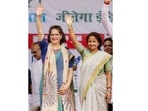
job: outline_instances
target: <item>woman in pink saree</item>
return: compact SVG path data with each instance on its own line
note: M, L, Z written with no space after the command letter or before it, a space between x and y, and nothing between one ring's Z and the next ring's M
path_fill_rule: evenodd
M111 77L112 65L110 61L112 57L111 55L105 52L100 50L100 48L102 44L102 40L100 36L97 32L92 32L87 35L86 39L88 47L89 48L84 47L76 38L72 25L73 21L72 17L70 15L66 15L66 21L70 35L71 38L78 52L81 54L82 58L82 65L80 69L80 81L79 92L80 100L82 111L107 111L107 103L110 101L111 97L112 75Z

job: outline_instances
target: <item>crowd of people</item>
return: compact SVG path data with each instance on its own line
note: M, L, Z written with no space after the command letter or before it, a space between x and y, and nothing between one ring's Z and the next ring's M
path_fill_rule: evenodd
M41 20L41 16L44 10L43 4L38 4L36 11L36 26L37 32L38 42L33 43L31 48L31 52L33 56L36 60L32 64L31 70L28 70L28 88L29 100L31 97L31 102L29 101L29 111L76 111L76 102L74 94L73 78L73 74L75 70L74 64L75 56L69 49L70 48L63 46L66 41L65 35L61 26L57 25L54 25L49 28L48 39L46 39L44 34ZM113 111L112 92L112 71L113 67L112 64L113 56L112 25L108 17L108 8L110 4L111 0L104 0L102 7L102 23L104 27L108 33L110 37L106 38L102 41L102 38L98 32L90 32L86 37L87 47L83 46L76 38L76 35L74 31L73 24L73 17L70 15L66 15L65 18L68 32L69 30L70 37L73 42L74 46L81 56L82 60L80 71L80 76L78 90L79 98L81 106L81 111ZM100 50L102 46L104 46L104 50Z

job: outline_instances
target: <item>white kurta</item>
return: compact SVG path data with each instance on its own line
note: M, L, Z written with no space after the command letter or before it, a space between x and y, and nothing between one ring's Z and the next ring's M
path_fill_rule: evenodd
M31 109L36 106L40 106L40 95L39 91L40 81L42 73L42 60L40 60L42 59L38 60L32 63L31 72L32 86L32 98Z
M110 36L112 37L113 35L113 31L112 24L109 19L108 11L109 9L109 5L105 4L103 4L102 11L102 23L105 29L109 35Z

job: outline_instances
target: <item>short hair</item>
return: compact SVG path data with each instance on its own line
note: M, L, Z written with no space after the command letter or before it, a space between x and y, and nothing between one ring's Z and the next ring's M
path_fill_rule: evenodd
M97 40L99 43L98 49L100 50L100 49L102 45L102 39L99 33L95 32L93 32L89 33L86 37L86 40L88 44L88 40L90 36L94 36Z
M105 37L104 42L109 41L113 44L113 41L111 37L107 38L106 39Z

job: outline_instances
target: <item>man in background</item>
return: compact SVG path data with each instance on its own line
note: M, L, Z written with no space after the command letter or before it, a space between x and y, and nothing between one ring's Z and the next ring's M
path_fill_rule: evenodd
M109 38L104 39L104 51L112 55L113 55L113 42L111 37ZM108 111L113 111L113 102L111 97L111 100L108 104ZM113 58L112 59L113 61ZM112 62L112 61L111 60L111 62Z
M35 59L33 59L33 61L31 65L31 72L32 88L32 100L31 107L31 111L39 111L40 105L40 94L39 90L41 77L42 73L42 63L41 54L41 50L38 42L34 42L32 45L31 50L31 52L33 56Z

